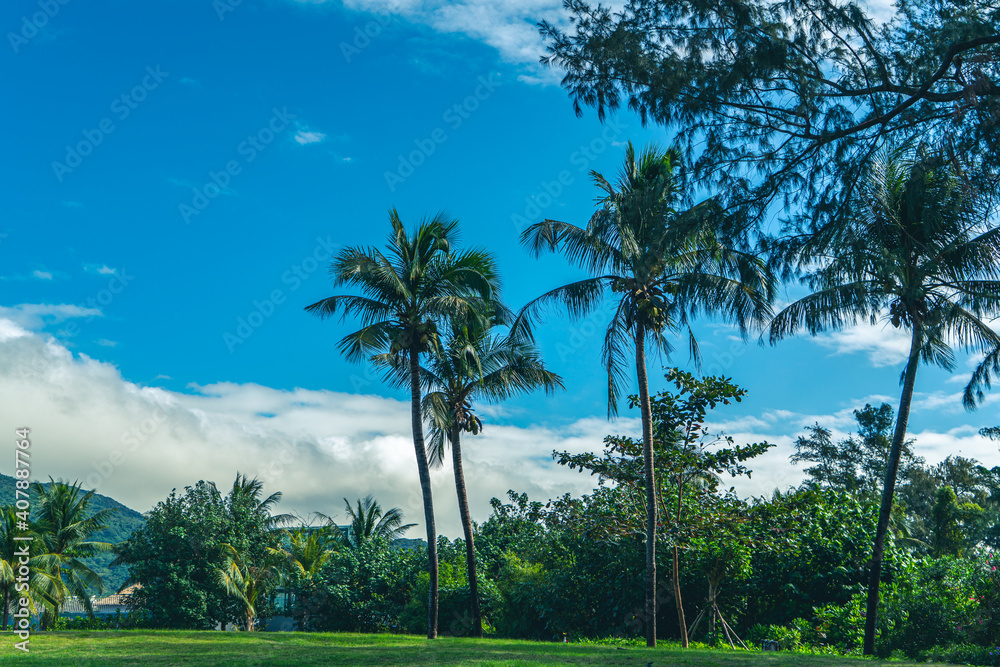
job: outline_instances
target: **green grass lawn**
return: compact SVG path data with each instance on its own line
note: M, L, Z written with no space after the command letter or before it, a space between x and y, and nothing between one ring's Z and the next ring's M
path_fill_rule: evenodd
M866 664L861 659L781 653L739 652L697 649L683 650L669 645L657 649L501 640L477 640L447 637L432 641L414 636L301 633L246 633L149 631L96 632L70 631L35 634L30 641L30 655L14 655L12 634L4 634L0 662L7 663L22 659L38 665L102 667L124 665L147 667L184 665L285 666L447 665L508 667L577 666L612 667L633 667L685 665L695 667L740 667L749 665L822 667ZM917 663L892 662L893 667L913 666Z

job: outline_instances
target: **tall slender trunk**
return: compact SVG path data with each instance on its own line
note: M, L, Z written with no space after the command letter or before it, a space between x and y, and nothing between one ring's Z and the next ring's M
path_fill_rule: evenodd
M717 644L716 637L716 600L717 582L711 577L709 577L708 607L710 611L709 622L709 634L711 645L714 646Z
M5 585L3 605L3 618L2 631L6 632L8 623L9 615L10 592L9 588Z
M679 548L676 544L673 546L672 563L672 576L673 592L678 620L682 647L687 649L689 640L686 625L680 583L680 567ZM675 526L679 527L682 514L683 484L683 473L678 475L678 482L677 505L675 519Z
M656 621L656 593L657 589L655 552L657 513L651 409L646 368L645 351L645 329L641 323L637 325L635 334L637 379L640 401L642 424L647 516L646 531L645 617L646 623L646 638L648 647L655 647L657 642Z
M472 617L472 625L469 635L478 638L482 638L482 618L476 569L476 560L473 531L467 496L462 460L459 429L456 427L452 429L451 440L455 481L459 507L465 538L466 548L467 570L470 598L470 609Z
M867 594L867 604L863 650L864 655L872 655L875 651L879 590L884 549L884 544L890 518L901 451L905 439L910 408L919 358L922 336L922 327L918 322L913 325L909 357L905 372L903 385L893 439L886 467L885 479L871 564L870 576Z
M437 636L438 626L438 607L439 603L438 578L437 540L434 516L431 484L422 428L421 401L419 375L419 353L411 348L410 354L411 416L413 439L423 500L425 518L429 567L428 624L427 637L434 640Z

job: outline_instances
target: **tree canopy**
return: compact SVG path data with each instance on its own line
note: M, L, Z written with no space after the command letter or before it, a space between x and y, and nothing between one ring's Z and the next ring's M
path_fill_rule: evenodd
M1000 165L1000 6L995 0L973 0L959 4L946 0L900 0L896 19L885 24L875 19L861 2L837 0L658 0L630 0L620 11L581 0L564 0L572 27L539 23L549 50L543 61L566 69L562 84L570 93L577 113L594 106L601 120L622 106L677 133L677 141L694 164L697 177L710 179L737 204L759 217L776 198L808 205L819 217L833 213L847 200L870 155L888 142L901 146L927 140L952 152L981 156L990 170Z

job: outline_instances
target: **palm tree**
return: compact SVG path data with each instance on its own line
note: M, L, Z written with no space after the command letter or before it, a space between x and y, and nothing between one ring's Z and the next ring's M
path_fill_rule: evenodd
M646 500L646 626L648 646L656 646L656 582L655 535L657 520L652 428L646 361L647 341L660 353L669 354L672 349L663 332L677 332L686 327L692 356L698 358L697 344L689 326L689 318L700 311L722 314L745 334L750 323L763 323L769 315L776 284L765 263L751 255L726 246L715 231L725 220L720 204L712 198L686 210L677 210L683 198L676 153L649 147L637 156L630 142L626 150L624 165L615 186L597 172L590 173L601 194L597 208L586 227L546 219L523 231L522 240L536 256L544 252L561 250L570 262L590 273L590 277L556 288L527 304L515 324L528 330L526 324L543 307L555 303L564 305L571 317L584 317L601 304L608 289L613 293L616 306L604 337L603 361L608 377L608 415L616 414L618 398L627 379L626 348L634 343L634 360L642 420ZM679 584L679 553L674 549L674 590L683 647L688 644Z
M259 603L267 599L268 594L281 580L281 566L284 555L282 551L269 547L262 565L252 565L230 544L220 545L223 556L223 567L215 569L217 580L227 593L236 597L244 607L246 631L251 632L256 629Z
M17 553L22 545L13 538L20 536L21 531L17 529L18 521L16 514L17 510L14 506L0 507L0 586L3 590L3 616L0 631L6 632L9 615L9 607L14 587L17 571L20 565Z
M546 369L534 345L522 338L497 335L494 326L502 322L502 309L493 308L496 312L490 321L478 318L465 322L458 320L452 322L450 335L443 345L442 354L434 356L422 370L423 380L431 389L424 399L424 410L432 425L429 454L432 465L442 463L447 445L451 446L456 488L465 540L473 636L482 637L482 616L479 598L473 530L463 469L460 438L462 433L479 434L483 424L474 411L473 403L477 401L500 402L517 394L543 387L548 394L563 386L561 378Z
M303 526L298 528L285 531L285 538L283 542L283 548L288 558L290 569L302 577L310 579L317 575L336 550L337 539L328 527Z
M357 550L370 541L381 540L390 543L399 538L416 524L403 524L403 514L401 509L393 508L383 511L380 505L370 493L363 500L358 498L355 509L345 497L344 500L350 521L346 529L338 529L340 542L349 549ZM319 517L326 520L329 526L336 527L334 520L325 514L317 513Z
M1000 313L1000 229L990 224L989 193L960 167L921 148L915 151L885 151L874 158L866 181L845 211L822 226L806 226L803 232L774 246L789 271L799 271L812 293L783 309L769 325L772 344L804 327L812 334L863 321L886 321L910 333L909 355L901 380L902 388L895 427L887 462L868 589L864 654L873 654L884 546L919 361L954 370L955 362L951 344L987 354L966 387L964 399L967 408L975 407L1000 364L1000 338L983 319Z
M43 545L36 524L30 520L26 523L27 529L18 528L23 521L17 517L18 510L13 506L0 507L0 588L3 592L2 597L3 611L0 632L6 632L9 618L10 603L20 597L15 587L20 569L23 565L23 550L26 545ZM53 558L49 555L41 552L38 546L28 546L29 552L33 551L35 555L29 555L27 562L28 572L28 589L44 600L54 600L62 589L62 582L48 572L53 569ZM30 603L34 609L34 600L29 597ZM18 537L31 539L18 541Z
M236 522L242 521L241 514L246 518L251 518L259 523L266 531L277 532L279 528L295 518L292 514L282 514L272 515L272 511L282 498L282 492L275 492L265 498L263 496L263 482L256 478L250 478L238 472L234 483L227 497L226 504L232 520Z
M285 558L285 569L289 577L294 583L297 600L295 613L299 630L305 630L308 625L308 610L310 606L305 599L314 592L314 583L339 546L339 541L329 526L315 527L303 523L301 527L285 531L281 543Z
M369 247L352 247L342 250L331 263L330 272L335 286L356 286L363 294L331 296L305 308L322 317L355 315L364 327L340 340L339 349L351 361L364 361L379 353L388 353L398 358L395 367L408 365L411 406L411 426L423 501L427 541L430 580L428 600L428 638L436 638L438 609L438 570L436 533L430 477L423 434L421 410L420 356L438 348L437 323L447 317L468 315L476 300L491 300L499 288L493 257L484 251L476 249L458 252L451 249L457 234L457 222L441 214L422 222L412 235L408 234L396 211L391 209L389 216L392 229L385 251ZM390 380L397 381L398 375L392 369Z
M37 482L32 483L31 488L37 499L35 505L37 528L41 543L44 547L48 573L61 584L57 593L51 600L53 620L58 618L60 606L68 594L76 595L88 613L92 614L89 590L103 591L103 583L99 575L81 560L113 549L113 544L92 540L93 534L105 528L116 510L106 509L90 513L95 491L82 493L80 481L71 485L51 479L47 486Z

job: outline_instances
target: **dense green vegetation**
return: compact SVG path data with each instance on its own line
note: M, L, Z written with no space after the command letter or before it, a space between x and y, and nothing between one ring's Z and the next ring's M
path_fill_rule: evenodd
M776 640L783 649L859 653L862 648L865 588L895 414L887 404L856 410L857 432L837 442L819 425L805 429L793 458L806 464L807 480L798 488L746 501L725 488L724 477L748 473L753 459L769 449L766 443L743 444L704 425L746 393L726 378L703 378L675 370L667 374L675 389L651 397L661 524L657 532L659 568L673 575L657 588L658 638L679 641L679 615L684 613L691 640L720 646ZM265 499L260 485L240 477L227 496L205 481L161 502L118 552L144 586L129 617L110 622L121 627L208 628L222 622L248 628L277 613L291 618L285 628L321 632L424 632L429 584L426 547L394 548L405 519L396 508L383 509L372 497L347 504L352 525L340 529L330 521L282 529L273 494ZM646 634L642 441L626 436L608 436L602 453L552 452L558 463L595 475L598 485L590 495L542 500L511 491L506 502L494 498L491 517L473 528L482 625L474 628L465 540L438 539L440 634L468 637L480 631L497 638L635 641ZM953 457L933 466L914 454L920 443L908 440L886 548L877 653L923 659L961 654L989 665L988 648L1000 642L1000 576L992 562L1000 524L1000 467L989 470L971 460ZM257 588L230 589L216 573L234 567Z
M107 496L95 493L90 506L93 511L112 510L108 515L104 528L94 533L93 540L115 544L125 541L132 532L143 525L145 520L140 513ZM116 556L110 553L99 553L82 560L103 579L105 592L116 592L123 586L129 576L126 568L109 566ZM15 497L15 478L0 473L0 498L8 499ZM32 508L38 508L33 495ZM46 488L51 484L45 481L42 486Z

